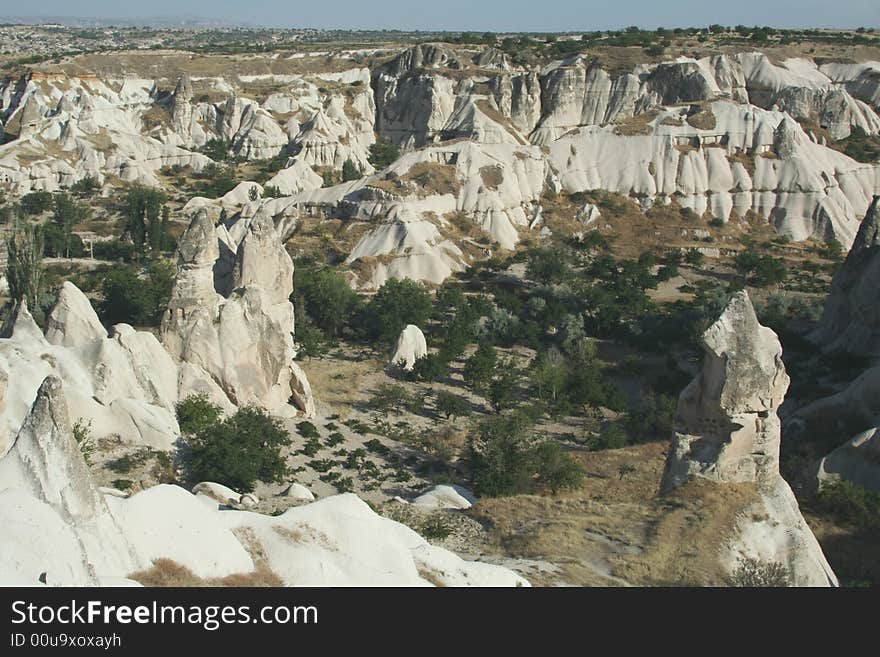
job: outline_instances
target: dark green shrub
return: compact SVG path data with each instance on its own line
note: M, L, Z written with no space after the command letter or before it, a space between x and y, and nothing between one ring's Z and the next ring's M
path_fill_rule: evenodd
M381 139L369 147L370 152L369 159L370 164L377 170L383 169L397 160L400 156L399 148L389 140Z
M297 424L297 430L300 435L306 438L318 438L320 434L316 426L312 423L308 421L302 421Z
M281 453L282 448L290 444L291 440L280 421L259 408L244 406L230 417L210 425L190 438L191 453L186 465L190 479L197 481L215 481L242 491L251 491L256 481L281 482L287 473L285 460Z
M864 528L873 527L880 527L880 494L845 480L838 480L822 484L815 501L816 508L820 511L829 515L839 521Z
M628 442L628 437L624 429L617 424L607 424L601 431L598 436L591 440L589 444L589 448L594 451L610 449L618 449L626 446Z
M221 419L222 409L211 402L206 394L202 393L189 396L176 404L176 415L181 432L185 435L194 435L214 425Z
M439 391L436 396L435 406L438 413L442 414L447 420L451 418L460 417L467 417L470 413L470 403L464 398L447 391Z
M122 266L112 270L108 273L102 287L104 298L98 308L99 315L104 323L110 325L123 322L139 326L157 326L171 294L174 277L173 267L163 262L154 262L148 266L146 279L139 278L137 269L131 266Z

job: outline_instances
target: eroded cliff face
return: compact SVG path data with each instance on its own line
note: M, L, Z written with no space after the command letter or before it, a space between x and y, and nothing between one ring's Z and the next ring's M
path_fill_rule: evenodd
M843 264L834 277L831 290L818 327L810 337L826 351L843 351L866 356L880 355L880 291L877 286L880 276L880 197L875 197L861 224L854 242Z
M855 240L844 262L835 274L820 322L809 338L823 351L829 354L848 354L863 358L871 365L836 393L812 401L795 410L785 421L785 439L795 441L820 437L837 439L840 446L823 457L818 464L816 484L820 486L827 480L844 479L873 490L880 490L880 469L877 455L880 444L876 436L880 407L880 366L876 365L880 352L880 317L878 311L880 272L880 197L875 197L862 222Z
M735 293L720 318L703 335L705 354L702 370L681 394L676 411L674 434L661 487L665 491L680 487L693 478L708 479L720 485L749 483L755 486L756 498L750 507L737 518L722 558L732 573L741 557L780 562L788 569L793 585L821 586L836 585L837 581L818 543L801 515L794 494L779 473L780 426L777 411L790 382L781 359L782 347L773 331L759 323L746 291Z
M39 74L3 84L0 109L6 131L18 138L0 149L0 179L17 191L58 188L88 176L158 184L157 169L178 163L200 169L210 161L198 151L210 140L223 140L233 155L253 159L287 155L286 166L267 182L287 198L262 202L278 222L277 207L302 205L325 216L374 221L376 226L349 255L363 288L375 288L391 275L438 282L491 250L449 230L453 214L475 222L500 248L512 248L525 228L540 228L542 194L603 189L635 199L642 207L669 202L724 220L756 213L793 240L835 238L848 247L873 196L880 193L880 165L857 162L827 145L855 130L878 135L874 65L818 65L802 58L775 62L759 52L680 59L623 70L604 69L597 60L579 55L538 68L514 67L504 54L492 49L476 53L439 44L420 44L368 69L343 56L303 73L242 73L195 77L181 71L160 81L135 77L98 78ZM219 200L193 198L184 210L252 216L265 189L247 180ZM368 152L377 137L399 143L405 155L382 171L373 172ZM364 178L325 189L319 172L341 168L347 160L362 170Z

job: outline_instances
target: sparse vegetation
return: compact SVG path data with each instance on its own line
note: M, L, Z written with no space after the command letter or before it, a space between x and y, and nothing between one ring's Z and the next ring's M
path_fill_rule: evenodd
M754 558L744 557L739 560L737 567L731 577L732 586L753 588L758 587L786 587L791 586L791 576L784 564L777 562L765 562Z

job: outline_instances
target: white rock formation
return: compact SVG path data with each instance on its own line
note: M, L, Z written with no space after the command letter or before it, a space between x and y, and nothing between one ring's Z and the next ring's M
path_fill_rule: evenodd
M460 486L442 484L433 487L413 500L412 505L418 507L428 509L465 509L470 508L476 502L476 498L472 492Z
M260 211L248 221L233 226L238 239L223 227L225 239L221 246L215 227L205 211L199 211L178 244L178 272L169 305L162 323L162 342L180 366L179 390L181 398L203 392L225 408L251 403L276 412L292 410L291 403L306 415L314 415L314 402L308 382L296 363L293 342L294 316L291 302L293 264L282 244L271 218Z
M41 572L46 572L46 582L57 585L95 585L102 576L123 575L136 569L140 563L93 481L73 435L61 379L49 375L44 381L11 449L0 461L0 492L4 497L4 524L3 577L25 584L36 585ZM38 532L33 531L34 520L39 520Z
M388 364L395 367L400 367L406 371L411 371L416 361L420 358L427 356L427 344L423 333L417 326L410 324L403 329L400 334Z
M742 217L750 210L769 219L777 230L795 240L835 237L848 247L852 242L858 225L874 194L880 193L880 165L860 164L840 153L812 141L802 128L782 113L768 111L724 101L709 104L716 124L712 129L696 129L685 122L686 108L666 108L644 125L645 134L622 135L612 126L578 128L550 144L550 161L564 190L572 192L601 188L657 203L673 197L684 207L727 220L733 212Z
M291 499L309 501L315 500L314 494L307 488L301 484L293 481L285 490L282 495Z
M409 528L375 514L368 505L353 495L341 495L292 509L279 516L267 516L245 511L222 510L216 501L206 505L206 494L220 497L238 494L218 484L199 484L196 496L174 485L158 485L128 497L101 493L94 483L73 434L60 378L46 377L10 451L0 459L0 585L38 586L42 583L57 586L116 584L159 559L171 559L204 579L254 572L257 555L288 585L375 585L424 586L437 583L456 586L523 586L529 583L505 568L463 560L448 551L432 546ZM244 495L242 505L259 502L253 495Z
M221 504L237 504L241 499L242 495L227 486L213 482L200 482L193 487L192 492L195 495L204 495L213 499Z
M45 337L23 303L15 312L0 341L0 368L15 385L7 387L0 413L0 455L5 454L32 403L37 390L47 376L54 375L61 379L75 419L89 420L94 436L117 435L126 442L150 446L159 449L169 449L180 434L173 408L177 400L177 368L154 336L148 332L139 332L124 324L114 325L110 336L102 328L86 297L73 284L67 283L62 289L58 302L50 315L48 332L53 344Z
M729 540L724 564L731 573L741 557L780 562L788 569L793 586L819 586L836 585L837 581L815 538L801 515L794 495L779 473L780 428L777 413L789 383L781 357L781 347L774 331L760 325L746 291L735 294L719 319L704 333L705 357L702 370L681 394L675 416L675 431L661 488L667 491L682 485L694 476L711 480L719 484L750 483L755 485L757 498L738 519Z
M55 304L48 317L45 338L51 344L67 346L76 346L100 338L106 337L107 333L94 311L88 299L70 281L64 281Z

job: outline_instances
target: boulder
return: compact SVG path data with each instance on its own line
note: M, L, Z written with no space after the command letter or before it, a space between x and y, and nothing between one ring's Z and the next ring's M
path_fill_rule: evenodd
M293 482L283 491L282 495L291 499L313 501L315 498L312 492L307 488L301 484Z
M433 487L413 500L412 505L418 507L429 509L465 509L470 508L476 502L476 498L472 492L460 486L454 485L438 485Z
M259 504L259 500L257 496L251 493L248 493L241 496L240 505L245 508L254 508Z
M242 495L230 488L214 482L200 482L193 487L192 492L195 495L204 495L213 499L222 504L228 505L240 503Z
M400 334L390 360L390 365L400 367L407 371L412 371L415 361L428 355L426 340L423 333L417 326L410 324L405 327Z

